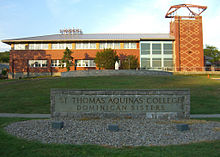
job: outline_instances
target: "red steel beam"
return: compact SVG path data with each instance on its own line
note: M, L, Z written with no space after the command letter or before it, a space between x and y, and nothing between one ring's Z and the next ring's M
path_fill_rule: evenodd
M178 4L180 5L175 5L170 7L170 8L166 14L165 18L172 18L176 17L172 15L172 14L181 8L187 8L192 15L190 16L182 16L180 17L189 18L194 18L196 16L200 16L202 12L203 13L207 8L207 6L203 6L188 4ZM195 8L202 9L202 10L198 12L200 13L197 13L191 10L191 8Z

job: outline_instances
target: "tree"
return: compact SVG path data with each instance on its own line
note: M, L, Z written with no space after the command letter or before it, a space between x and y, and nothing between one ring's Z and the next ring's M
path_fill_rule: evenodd
M208 45L206 45L206 48L204 50L204 55L209 57L212 59L209 59L209 63L210 62L213 64L217 64L218 61L220 61L220 52L216 47Z
M70 67L73 66L72 59L73 61L73 57L71 56L73 52L67 48L66 48L64 52L64 55L63 55L61 67L64 68L65 66L63 65L67 65L66 66L67 71L70 71Z
M9 52L7 51L3 52L0 52L0 63L9 63Z
M122 60L121 61L121 69L135 69L139 67L138 58L137 57L133 55L128 55L130 56L125 56L127 57Z
M98 68L110 69L114 69L115 66L115 62L118 61L118 57L116 53L117 52L111 49L105 49L102 51L100 51L96 53L96 55L95 62Z

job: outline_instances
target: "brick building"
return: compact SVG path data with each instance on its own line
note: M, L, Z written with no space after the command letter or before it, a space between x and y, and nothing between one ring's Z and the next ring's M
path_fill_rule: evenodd
M179 71L202 71L204 66L203 43L202 18L201 16L196 16L192 18L185 18L181 16L175 16L173 21L170 24L170 32L166 34L83 34L79 33L65 34L60 34L40 36L24 38L3 40L4 43L11 45L10 58L10 75L14 77L31 74L46 74L50 73L57 74L66 70L59 67L60 60L62 59L65 48L68 47L73 52L73 60L74 66L71 67L71 71L80 70L97 69L94 59L97 52L107 48L110 48L115 50L120 58L130 55L134 55L138 57L140 69L153 69Z

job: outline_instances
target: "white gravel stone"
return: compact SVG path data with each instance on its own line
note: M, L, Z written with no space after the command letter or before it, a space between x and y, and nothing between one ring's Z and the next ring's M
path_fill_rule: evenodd
M43 143L77 144L79 145L86 144L109 145L118 147L125 146L138 146L161 145L184 144L203 141L220 140L220 131L215 130L214 128L220 128L220 123L218 122L196 123L189 125L190 130L181 132L176 130L176 123L173 123L170 121L142 120L138 119L131 119L115 120L106 119L102 120L64 120L64 128L60 130L58 129L52 129L52 120L32 120L20 122L13 123L4 128L8 133L24 139L41 141ZM108 124L118 124L120 130L116 132L109 131L107 128Z

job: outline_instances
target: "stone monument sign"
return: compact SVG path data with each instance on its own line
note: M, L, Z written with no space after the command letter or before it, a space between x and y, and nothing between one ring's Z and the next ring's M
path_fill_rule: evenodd
M109 118L120 117L141 118L164 119L185 119L189 118L190 114L190 92L188 89L166 90L157 89L155 90L97 90L84 90L62 89L51 89L51 114L52 118L56 118L60 119L67 118L76 118L90 117Z

